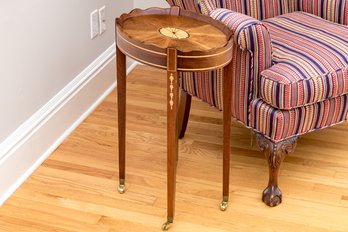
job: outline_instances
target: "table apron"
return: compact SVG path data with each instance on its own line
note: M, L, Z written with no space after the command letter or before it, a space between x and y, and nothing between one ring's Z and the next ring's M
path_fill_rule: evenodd
M201 71L207 71L214 70L222 68L227 65L230 61L232 57L232 45L229 48L215 54L195 55L190 54L186 55L182 54L177 56L177 70L180 71L194 72ZM156 51L152 51L143 47L141 47L127 40L121 36L117 36L117 45L120 50L126 55L131 58L141 63L158 68L163 69L167 69L167 54Z

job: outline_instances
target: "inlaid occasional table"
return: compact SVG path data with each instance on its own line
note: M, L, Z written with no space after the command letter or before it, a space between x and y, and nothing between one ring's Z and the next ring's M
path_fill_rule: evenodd
M119 193L125 193L125 149L126 127L126 56L144 64L158 68L167 70L167 220L163 227L165 231L173 221L175 201L176 169L178 152L179 84L179 71L190 72L207 71L224 68L223 91L223 199L220 205L221 210L225 210L227 206L229 193L230 145L232 70L232 51L233 47L231 31L221 23L214 20L209 17L182 10L177 7L173 7L168 9L152 8L145 10L137 9L116 19L117 68L118 122L119 152Z

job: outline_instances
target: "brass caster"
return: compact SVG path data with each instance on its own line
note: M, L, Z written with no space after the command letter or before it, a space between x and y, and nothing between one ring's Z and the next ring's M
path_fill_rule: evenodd
M228 205L228 201L223 200L220 204L220 209L221 211L225 211L227 209Z
M166 222L162 225L162 229L163 231L167 231L170 227L173 222L172 221L168 221Z
M118 186L118 189L117 189L120 194L122 194L126 192L126 187L125 180L124 179L120 179L120 182Z
M118 192L121 194L125 193L126 188L125 185L125 179L120 179L119 181Z
M118 192L121 194L125 193L125 191L126 189L124 184L119 184L118 188Z

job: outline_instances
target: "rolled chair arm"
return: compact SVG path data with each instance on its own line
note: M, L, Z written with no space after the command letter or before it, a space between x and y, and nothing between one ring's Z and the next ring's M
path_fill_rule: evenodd
M258 20L247 15L235 12L228 9L222 8L216 8L216 4L211 0L166 0L172 6L174 5L187 10L195 11L202 14L210 15L214 19L220 21L229 27L233 31L234 37L234 42L243 50L253 51L257 48L258 44L262 45L267 49L271 49L271 42L269 37L269 33L266 27Z
M262 22L249 16L226 9L219 8L217 9L213 9L209 11L209 15L214 19L220 21L229 27L233 31L234 41L243 50L254 51L259 46L264 46L271 51L271 42L268 30L262 23Z

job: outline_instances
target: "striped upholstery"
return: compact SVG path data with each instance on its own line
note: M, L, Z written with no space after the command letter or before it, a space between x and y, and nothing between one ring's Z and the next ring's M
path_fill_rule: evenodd
M189 72L182 72L178 75L180 75L180 86L187 92L192 95L197 97L201 100L221 110L222 110L222 70L217 71L207 72L199 72L195 73Z
M345 23L347 19L347 5L345 0L338 4L333 0L328 3L322 0L211 0L213 5L203 5L210 4L208 0L204 0L199 4L194 0L166 0L172 5L178 5L183 8L205 13L229 26L234 32L235 44L241 49L233 49L232 116L246 125L274 141L280 141L287 138L330 126L348 120L348 79L345 59L339 55L340 51L347 58L347 37L346 28L338 25L326 22L308 14L300 13L287 14L283 16L261 22L256 19L264 19L269 18L296 10L310 11L320 2L319 12L311 12L333 21ZM183 90L222 110L222 70L212 72L198 73L180 73L180 83ZM296 67L304 70L307 75L300 75L299 71L287 65L286 61L296 63ZM309 45L310 36L320 35L320 40ZM304 54L309 54L314 58L309 63ZM324 8L329 12L340 12L341 15L324 13ZM330 44L331 48L319 45L321 40L326 44ZM297 29L307 35L294 35ZM255 18L253 19L234 12L245 14ZM236 12L213 8L226 8ZM320 62L320 68L315 66L315 62ZM313 52L306 48L306 44L312 48ZM288 31L280 29L283 24ZM295 50L290 50L290 44ZM302 56L302 62L297 61ZM286 67L289 72L283 72ZM340 47L335 47L338 42ZM293 75L289 75L290 70ZM339 49L338 54L335 50Z
M228 26L234 31L235 38L235 42L239 44L240 49L233 49L233 87L233 98L232 115L238 120L248 125L249 123L248 119L250 103L257 91L257 82L254 82L254 77L259 76L261 71L271 66L271 44L269 34L261 22L245 15L234 12L224 9L216 9L209 14L215 19L221 21ZM222 88L222 70L203 73L181 73L181 86L185 91L222 110L222 102L221 98Z
M251 113L251 127L257 131L265 135L273 141L279 141L292 136L304 134L314 130L325 128L347 120L348 118L347 106L348 102L348 94L310 105L290 110L281 110L274 108L266 103L261 99L257 99L252 102Z
M273 48L273 61L275 65L261 73L260 84L260 94L264 101L277 108L282 109L290 109L313 103L348 93L348 26L341 26L310 14L301 12L292 13L265 20L263 22L270 32Z
M248 1L242 0L210 0L214 4L216 8L223 8L227 9L247 15L260 20L274 17L279 15L284 14L289 12L289 4L288 0L246 0ZM209 0L204 0L207 1Z
M292 11L301 11L313 14L321 17L330 21L346 25L348 25L348 0L290 0L291 2L290 6L291 6Z
M200 13L200 10L198 4L198 0L166 0L170 6L178 6L183 9L192 11Z
M261 21L258 20L246 15L238 13L225 9L216 9L210 12L210 16L214 19L218 20L222 22L230 28L234 33L234 42L239 45L241 49L251 50L255 49L252 46L254 45L251 40L253 39L253 35L258 31L263 31L265 35L269 36L268 35L267 29L262 25Z
M301 11L313 14L334 22L346 25L348 25L348 0L246 0L166 0L171 5L176 5L184 9L207 14L212 5L216 8L224 8L248 15L254 18L261 20L296 11ZM201 1L202 12L198 5L198 1Z
M216 8L215 4L210 0L203 0L199 1L199 7L202 14L209 15L211 11L215 10Z
M206 13L212 4L216 8L223 8L227 9L247 15L260 20L273 17L290 12L289 11L289 0L166 0L171 5L176 5L182 7L183 9L194 10L198 12ZM197 2L201 1L202 12L199 9Z

